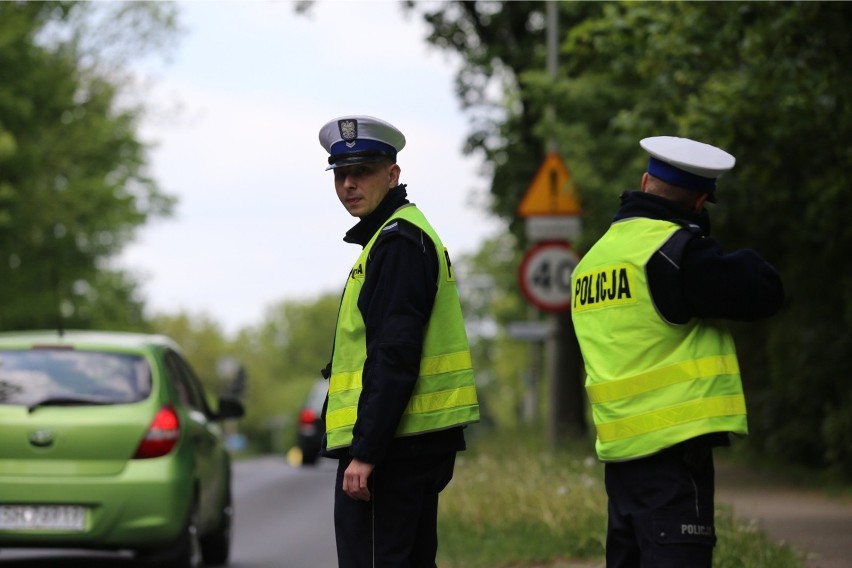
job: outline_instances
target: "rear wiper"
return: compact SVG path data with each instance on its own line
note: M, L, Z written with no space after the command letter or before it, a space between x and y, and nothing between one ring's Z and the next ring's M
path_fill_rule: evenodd
M86 398L64 397L53 397L39 401L28 406L28 412L31 413L37 408L47 406L64 406L105 405L112 404L112 402L107 400Z

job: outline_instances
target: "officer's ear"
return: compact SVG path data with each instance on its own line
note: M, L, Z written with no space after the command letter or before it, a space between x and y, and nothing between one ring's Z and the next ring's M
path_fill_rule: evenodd
M389 169L388 177L389 188L396 187L399 183L399 179L401 172L401 168L394 162Z
M703 193L695 200L694 210L697 212L701 211L701 210L705 203L707 198L708 198L709 194L705 193Z
M648 172L645 172L642 177L641 181L641 185L640 187L642 192L646 192L646 189L648 181L649 176Z

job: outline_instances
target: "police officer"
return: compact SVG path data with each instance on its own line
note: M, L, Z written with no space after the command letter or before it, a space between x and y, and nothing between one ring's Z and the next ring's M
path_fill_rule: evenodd
M349 274L340 305L331 364L327 368L330 382L325 414L326 428L323 455L338 459L334 515L339 567L435 567L438 495L452 477L456 452L466 449L463 427L480 419L470 355L452 266L441 240L418 208L408 201L406 186L399 183L401 170L395 158L405 144L405 136L391 124L371 116L345 116L328 121L319 132L319 141L328 153L338 199L359 222L347 232L343 240L363 247Z
M661 136L643 139L640 144L651 155L638 192L625 192L610 228L582 259L572 275L572 317L585 363L587 391L597 432L596 452L605 465L605 483L608 496L607 567L710 567L715 543L713 446L728 444L728 433L747 435L746 409L734 342L723 320L751 321L774 315L783 304L783 286L775 269L751 249L726 253L712 236L705 202L715 202L716 179L735 165L735 158L719 148L684 138Z

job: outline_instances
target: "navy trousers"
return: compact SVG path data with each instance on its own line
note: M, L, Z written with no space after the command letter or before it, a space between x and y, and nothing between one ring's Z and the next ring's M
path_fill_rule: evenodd
M451 480L454 468L455 452L446 454L391 460L376 466L371 475L368 484L371 494L371 502L355 501L342 491L343 474L351 460L341 459L338 466L335 491L334 519L339 568L434 568L438 544L437 531L438 496Z
M605 465L605 480L608 497L608 523L606 553L606 568L711 568L713 549L716 541L714 519L714 469L711 445L695 439L682 443L645 458L623 462L610 462Z

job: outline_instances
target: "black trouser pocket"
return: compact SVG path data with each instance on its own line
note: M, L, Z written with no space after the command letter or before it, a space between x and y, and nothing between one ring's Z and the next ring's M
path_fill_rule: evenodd
M666 519L655 519L652 524L654 547L655 567L700 568L710 568L712 564L712 558L713 548L716 542L715 528L712 520L693 519L686 520Z

